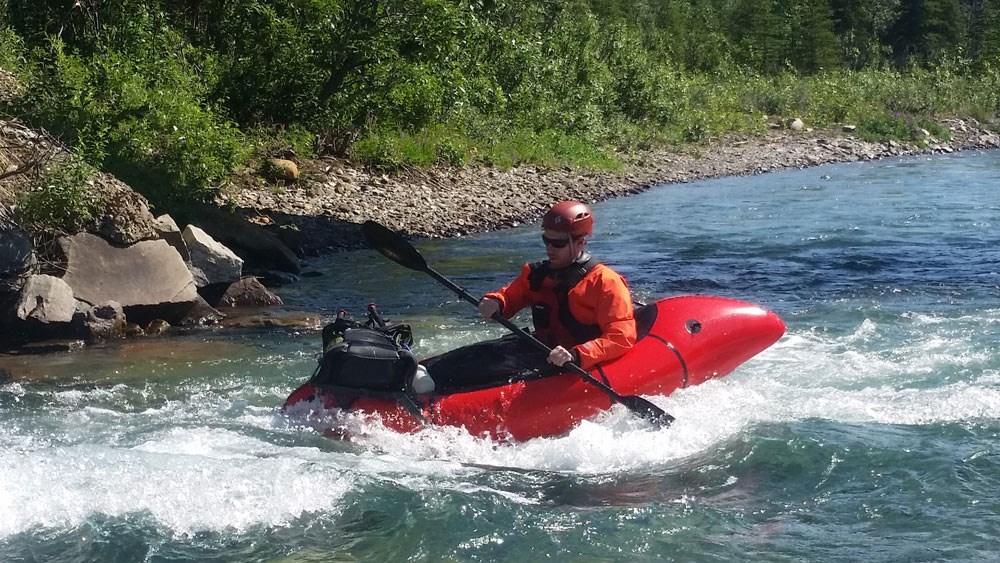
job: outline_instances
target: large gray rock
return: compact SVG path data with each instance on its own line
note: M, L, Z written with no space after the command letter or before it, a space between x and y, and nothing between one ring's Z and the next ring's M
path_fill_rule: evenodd
M172 217L167 213L156 218L153 225L153 228L159 238L164 240L178 251L178 252L185 261L190 261L190 255L184 242L182 232Z
M93 188L101 192L105 207L97 220L97 232L105 239L117 245L127 246L142 240L157 238L154 228L155 220L149 209L147 200L122 181L108 174L100 173L93 179Z
M16 309L16 317L21 320L33 320L44 324L57 323L70 323L76 310L76 301L71 287L62 279L43 274L30 276L21 292Z
M261 271L273 269L299 274L301 267L299 259L277 236L260 226L249 223L241 217L228 213L211 206L200 207L197 213L197 222L205 232L232 250L245 261L245 268Z
M178 252L163 240L142 241L126 248L115 248L98 236L82 233L71 237L63 237L59 241L67 258L67 270L63 280L71 287L76 298L92 305L115 301L124 307L188 303L195 301L198 296L193 276Z
M189 224L183 231L183 239L190 254L190 268L198 288L217 283L229 283L240 279L242 274L243 260L228 248L215 240L199 227Z

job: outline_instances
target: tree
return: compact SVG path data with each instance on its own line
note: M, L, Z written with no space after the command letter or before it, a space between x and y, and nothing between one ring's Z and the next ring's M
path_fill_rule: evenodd
M796 5L794 11L790 14L792 22L789 41L789 58L796 69L805 73L815 73L825 69L832 69L840 67L840 49L834 27L834 13L827 0L808 0Z
M728 14L729 32L735 48L734 59L739 62L760 72L769 73L780 71L784 68L784 58L787 48L787 37L783 32L783 22L776 9L775 0L737 0Z
M1000 68L1000 0L983 0L974 6L970 18L972 23L970 27L972 55L981 64Z
M882 42L881 38L894 20L898 12L899 0L831 0L830 4L833 12L834 22L834 31L837 35L842 49L842 60L850 69L857 70L880 65L886 62L889 50Z
M939 62L953 54L963 38L964 26L963 15L958 0L902 0L898 17L889 29L885 40L893 49L893 57L897 67L903 67L910 61L925 65Z

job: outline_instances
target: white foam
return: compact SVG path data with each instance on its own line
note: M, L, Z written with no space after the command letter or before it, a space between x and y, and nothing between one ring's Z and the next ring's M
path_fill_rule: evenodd
M344 495L353 488L356 474L340 470L332 457L310 448L281 448L223 430L203 428L186 430L175 429L132 449L85 445L21 452L4 452L0 457L0 506L0 537L40 527L73 527L95 513L116 516L147 512L155 521L180 535L199 531L229 529L241 531L258 524L281 526L304 514L315 511L336 512Z

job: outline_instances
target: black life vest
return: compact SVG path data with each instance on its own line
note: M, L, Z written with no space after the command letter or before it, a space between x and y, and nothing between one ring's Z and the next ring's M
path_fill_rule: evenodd
M558 269L552 268L548 260L532 263L528 277L530 291L536 294L536 301L532 306L532 318L536 336L550 346L562 345L569 346L581 344L599 337L602 333L601 326L594 324L584 324L572 315L568 301L568 292L599 264L589 253L585 253L581 258L567 267ZM546 278L551 278L554 284L550 288L542 287Z

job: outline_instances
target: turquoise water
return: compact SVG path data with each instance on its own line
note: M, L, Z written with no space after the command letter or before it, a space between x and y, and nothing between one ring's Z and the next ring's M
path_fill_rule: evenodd
M637 298L702 292L749 300L775 310L789 325L786 337L728 377L653 401L678 418L670 429L654 431L618 408L560 438L501 445L443 428L404 436L356 420L357 443L322 438L323 422L282 418L276 407L314 369L320 334L314 331L203 333L20 361L10 367L14 380L0 384L0 561L728 561L991 561L1000 557L1000 303L1000 152L841 165L660 187L633 197L594 205L598 223L591 249L628 277ZM478 321L471 307L425 276L363 251L329 257L310 266L324 274L282 291L291 306L332 314L341 306L360 313L373 300L388 317L413 323L422 356L502 333ZM506 282L523 262L541 257L536 227L468 238L417 242L431 266L477 294Z

